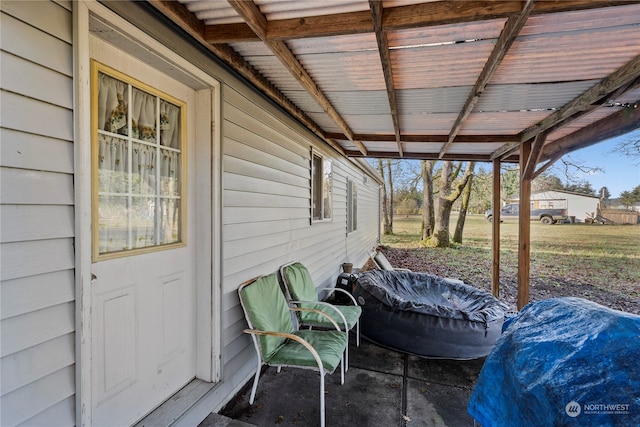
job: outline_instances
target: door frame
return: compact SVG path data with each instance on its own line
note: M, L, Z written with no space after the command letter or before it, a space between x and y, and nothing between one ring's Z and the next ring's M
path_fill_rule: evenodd
M91 319L92 283L91 266L92 262L91 203L91 124L90 53L90 19L98 19L126 42L130 49L142 48L155 54L153 66L166 65L184 75L184 83L196 89L196 121L193 125L196 133L195 149L197 153L195 164L188 166L196 169L196 215L195 223L198 239L192 243L196 245L196 336L197 348L196 378L209 382L218 382L222 378L221 349L221 171L221 119L220 82L176 54L133 25L94 0L73 1L74 116L75 219L76 327L76 425L92 425L91 364L92 325Z

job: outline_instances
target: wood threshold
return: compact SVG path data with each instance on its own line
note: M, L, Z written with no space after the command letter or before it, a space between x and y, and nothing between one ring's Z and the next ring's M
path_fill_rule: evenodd
M156 427L169 426L173 424L186 413L211 390L219 383L210 383L198 379L194 379L169 398L154 410L133 426L136 427L147 427L151 426Z

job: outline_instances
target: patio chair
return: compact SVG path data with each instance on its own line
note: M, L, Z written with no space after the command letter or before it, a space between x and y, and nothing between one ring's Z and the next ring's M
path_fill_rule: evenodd
M289 307L281 290L276 273L268 275L252 279L240 285L238 289L240 300L249 328L242 331L251 335L258 358L257 367L249 402L253 405L261 369L263 364L278 367L293 367L316 370L320 372L320 409L321 427L325 426L325 388L324 377L326 373L332 374L340 364L341 384L344 384L344 356L348 340L347 333L341 331L337 323L333 321L334 330L296 330L292 321L291 310L316 312L320 316L325 314L311 308Z
M320 288L320 290L343 293L348 296L349 300L353 305L334 305L323 301L319 301L317 291L308 269L301 262L294 262L282 266L280 270L283 286L283 290L289 303L301 307L308 307L325 313L337 320L343 330L347 332L356 327L356 345L360 346L360 324L359 320L363 310L357 303L354 297L346 290L335 287ZM331 325L324 316L320 316L314 311L302 311L296 313L298 322L300 327L315 328L330 328ZM347 345L345 370L348 370L348 347Z

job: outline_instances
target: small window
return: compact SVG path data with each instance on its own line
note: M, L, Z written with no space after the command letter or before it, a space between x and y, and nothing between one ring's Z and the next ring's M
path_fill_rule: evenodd
M347 180L347 233L353 232L357 230L357 183L351 180Z
M311 183L312 197L312 221L323 221L332 219L332 165L331 161L324 158L316 153L312 153L311 175L312 177Z
M107 255L120 256L138 251L184 244L184 181L182 176L184 168L184 127L186 104L146 85L107 67L93 62L92 110L94 139L93 146L93 193L94 227L93 231L94 259Z

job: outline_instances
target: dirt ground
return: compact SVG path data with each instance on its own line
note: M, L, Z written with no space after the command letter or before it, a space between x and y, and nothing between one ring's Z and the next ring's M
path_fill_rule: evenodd
M425 256L425 251L420 249L406 249L381 246L381 250L393 266L399 268L407 268L417 272L425 272L443 277L458 278L471 285L490 291L491 287L491 267L490 262L483 266L474 265L473 269L468 268L463 262L448 262L433 253L429 256ZM530 302L556 297L569 296L585 298L610 308L640 315L640 298L629 294L625 294L603 289L590 285L587 281L574 278L566 279L555 277L553 281L538 278L532 270L530 281ZM515 309L517 298L517 277L515 273L503 272L500 279L500 298ZM370 259L362 270L376 268Z

